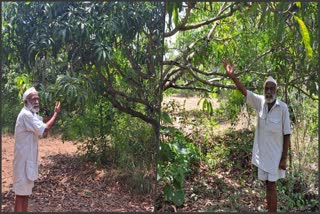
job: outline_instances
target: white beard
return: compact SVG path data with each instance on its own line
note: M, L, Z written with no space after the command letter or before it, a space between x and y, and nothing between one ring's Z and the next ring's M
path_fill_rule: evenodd
M27 107L34 113L38 113L39 111L39 107L34 107L28 100L27 102Z
M273 93L272 98L267 98L265 94L264 95L266 103L271 103L275 101L276 99L276 95L274 94Z

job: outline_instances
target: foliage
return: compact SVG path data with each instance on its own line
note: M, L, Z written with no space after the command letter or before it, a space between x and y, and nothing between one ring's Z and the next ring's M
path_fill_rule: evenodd
M10 99L9 103L8 100L2 106L2 112L3 114L1 123L2 132L5 133L14 133L15 128L15 124L17 117L17 116L21 110L22 106L22 102L20 106L16 104L19 103L20 103L20 101L15 99Z
M110 159L108 159L110 152L111 143L110 136L108 136L104 135L104 136L95 137L86 139L85 142L81 143L79 147L78 148L78 152L82 153L82 159L83 157L85 161L91 161L98 165L107 165L109 160L110 163Z
M134 171L136 167L147 170L153 169L153 165L155 160L155 153L157 146L155 138L156 138L155 133L151 130L153 130L152 126L143 122L136 118L134 119L131 117L122 113L123 114L117 114L112 129L114 153L115 157L112 158L124 168L130 171ZM123 152L127 150L127 153Z
M207 158L204 159L212 169L221 168L226 168L230 170L241 170L244 172L250 169L251 160L251 156L250 156L252 148L253 142L253 132L245 129L246 130L237 131L231 130L224 135L223 136L214 138L205 144L206 149L202 149L208 151L202 155Z
M83 141L87 138L102 137L108 135L112 133L112 127L114 124L114 118L116 115L116 111L108 101L102 98L101 99L89 106L82 112L69 112L62 109L61 116L64 120L58 120L57 122L58 124L56 128L58 132L62 133L62 139L67 140L78 140Z
M41 102L43 114L47 113L56 100L61 100L63 109L70 111L83 112L87 103L94 102L96 96L92 92L99 90L97 96L103 96L110 100L113 106L119 110L141 119L148 123L153 124L154 129L158 129L158 120L160 101L159 91L156 87L159 79L161 58L162 58L161 45L162 4L147 2L105 2L101 4L92 2L73 2L45 3L37 2L23 3L8 2L3 5L4 10L3 17L3 45L5 54L4 65L6 71L17 80L16 84L20 94L27 85L34 85L40 92L42 96ZM22 81L24 76L28 77L28 81ZM5 77L5 82L10 80Z
M233 83L224 73L222 66L223 59L228 58L235 63L235 73L249 89L260 89L267 76L271 75L277 79L286 100L290 89L297 88L307 95L316 99L317 90L315 86L317 81L309 79L310 75L315 78L317 62L315 55L309 54L317 52L317 39L316 16L311 12L316 12L316 4L311 3L279 2L262 3L252 2L222 2L199 2L195 3L183 2L179 17L180 23L176 26L167 27L165 33L166 54L163 72L163 91L171 88L198 91L205 93L217 92L223 88L235 88L228 83ZM171 19L167 19L167 24L172 24ZM167 8L168 15L173 9Z
M239 113L245 102L245 97L237 90L233 90L230 92L226 92L225 90L223 94L222 92L220 97L224 97L223 98L219 100L225 100L222 102L221 109L221 110L225 112L226 119L233 121L233 125L238 119Z
M55 100L61 101L62 108L57 123L51 133L61 134L63 139L74 139L82 141L83 157L98 164L109 164L111 160L114 165L131 175L135 181L142 181L145 174L152 172L154 168L153 163L158 140L154 135L159 132L160 92L157 88L161 66L162 50L163 3L151 2L7 2L3 3L2 24L4 57L3 62L4 76L4 104L6 112L5 119L7 129L13 132L11 126L14 122L17 114L16 109L21 108L19 98L26 87L35 86L40 94L41 115L52 115ZM14 102L9 102L9 97L15 97ZM8 107L13 104L12 108Z
M185 196L183 188L184 188L184 182L187 175L191 173L192 165L196 164L199 160L199 153L196 148L192 143L188 141L182 133L176 129L172 127L162 127L162 134L166 134L169 138L161 141L160 146L158 162L158 172L157 177L158 185L163 186L164 197L166 201L172 201L175 205L180 206L184 203L184 198Z
M315 192L309 190L310 185L308 184L309 182L314 183L317 179L317 173L313 173L313 180L307 180L304 175L303 171L297 171L288 174L286 179L282 179L278 181L277 188L279 205L279 209L286 212L293 210L303 212L313 212L319 209L319 204L317 196Z
M150 193L153 180L152 174L154 170L155 153L156 147L154 143L156 138L153 134L152 127L149 125L122 113L111 108L108 114L103 115L104 123L98 122L105 125L102 128L103 133L100 133L99 127L89 127L90 123L84 124L82 128L94 131L89 135L93 137L86 137L83 141L78 143L78 152L84 160L93 162L100 166L117 168L120 173L119 178L127 181L123 183L129 190L139 194ZM95 118L92 113L85 119L87 120ZM71 126L76 126L80 122L73 121ZM97 121L91 120L92 124L97 123ZM96 120L101 120L98 116Z
M308 30L305 24L304 23L299 17L295 16L294 17L297 21L299 24L301 34L303 42L307 51L307 55L308 57L312 57L312 53L313 53L310 43L310 38Z

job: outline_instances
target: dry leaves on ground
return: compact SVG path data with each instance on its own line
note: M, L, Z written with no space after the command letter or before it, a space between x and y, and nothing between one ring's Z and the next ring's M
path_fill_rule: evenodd
M39 179L35 182L35 186L32 194L29 200L29 212L61 212L72 211L95 212L150 212L154 209L151 195L138 195L132 194L125 190L116 179L114 170L111 168L99 168L94 163L84 162L75 154L75 148L70 152L63 152L73 145L67 142L63 144L60 139L50 139L48 141L46 146L41 145L45 142L40 142L40 154ZM14 204L14 194L11 190L12 184L12 167L12 163L9 156L13 154L13 138L6 136L3 140L4 149L2 152L3 160L9 160L2 170L6 183L2 185L2 212L12 212Z

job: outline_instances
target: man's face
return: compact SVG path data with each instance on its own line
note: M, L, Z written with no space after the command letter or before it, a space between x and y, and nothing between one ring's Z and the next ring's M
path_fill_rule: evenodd
M28 95L27 99L28 107L34 112L39 112L39 98L38 93L30 93L32 94Z
M276 97L276 84L272 82L267 82L264 89L264 93L265 99L267 103L271 103L275 101Z

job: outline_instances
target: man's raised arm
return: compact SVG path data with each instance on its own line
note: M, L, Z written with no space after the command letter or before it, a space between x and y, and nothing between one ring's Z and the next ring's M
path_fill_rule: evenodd
M236 86L239 91L245 96L247 95L247 90L245 86L243 85L235 75L234 72L234 67L232 63L231 63L226 59L225 58L223 62L224 66L224 67L228 76L232 79Z

